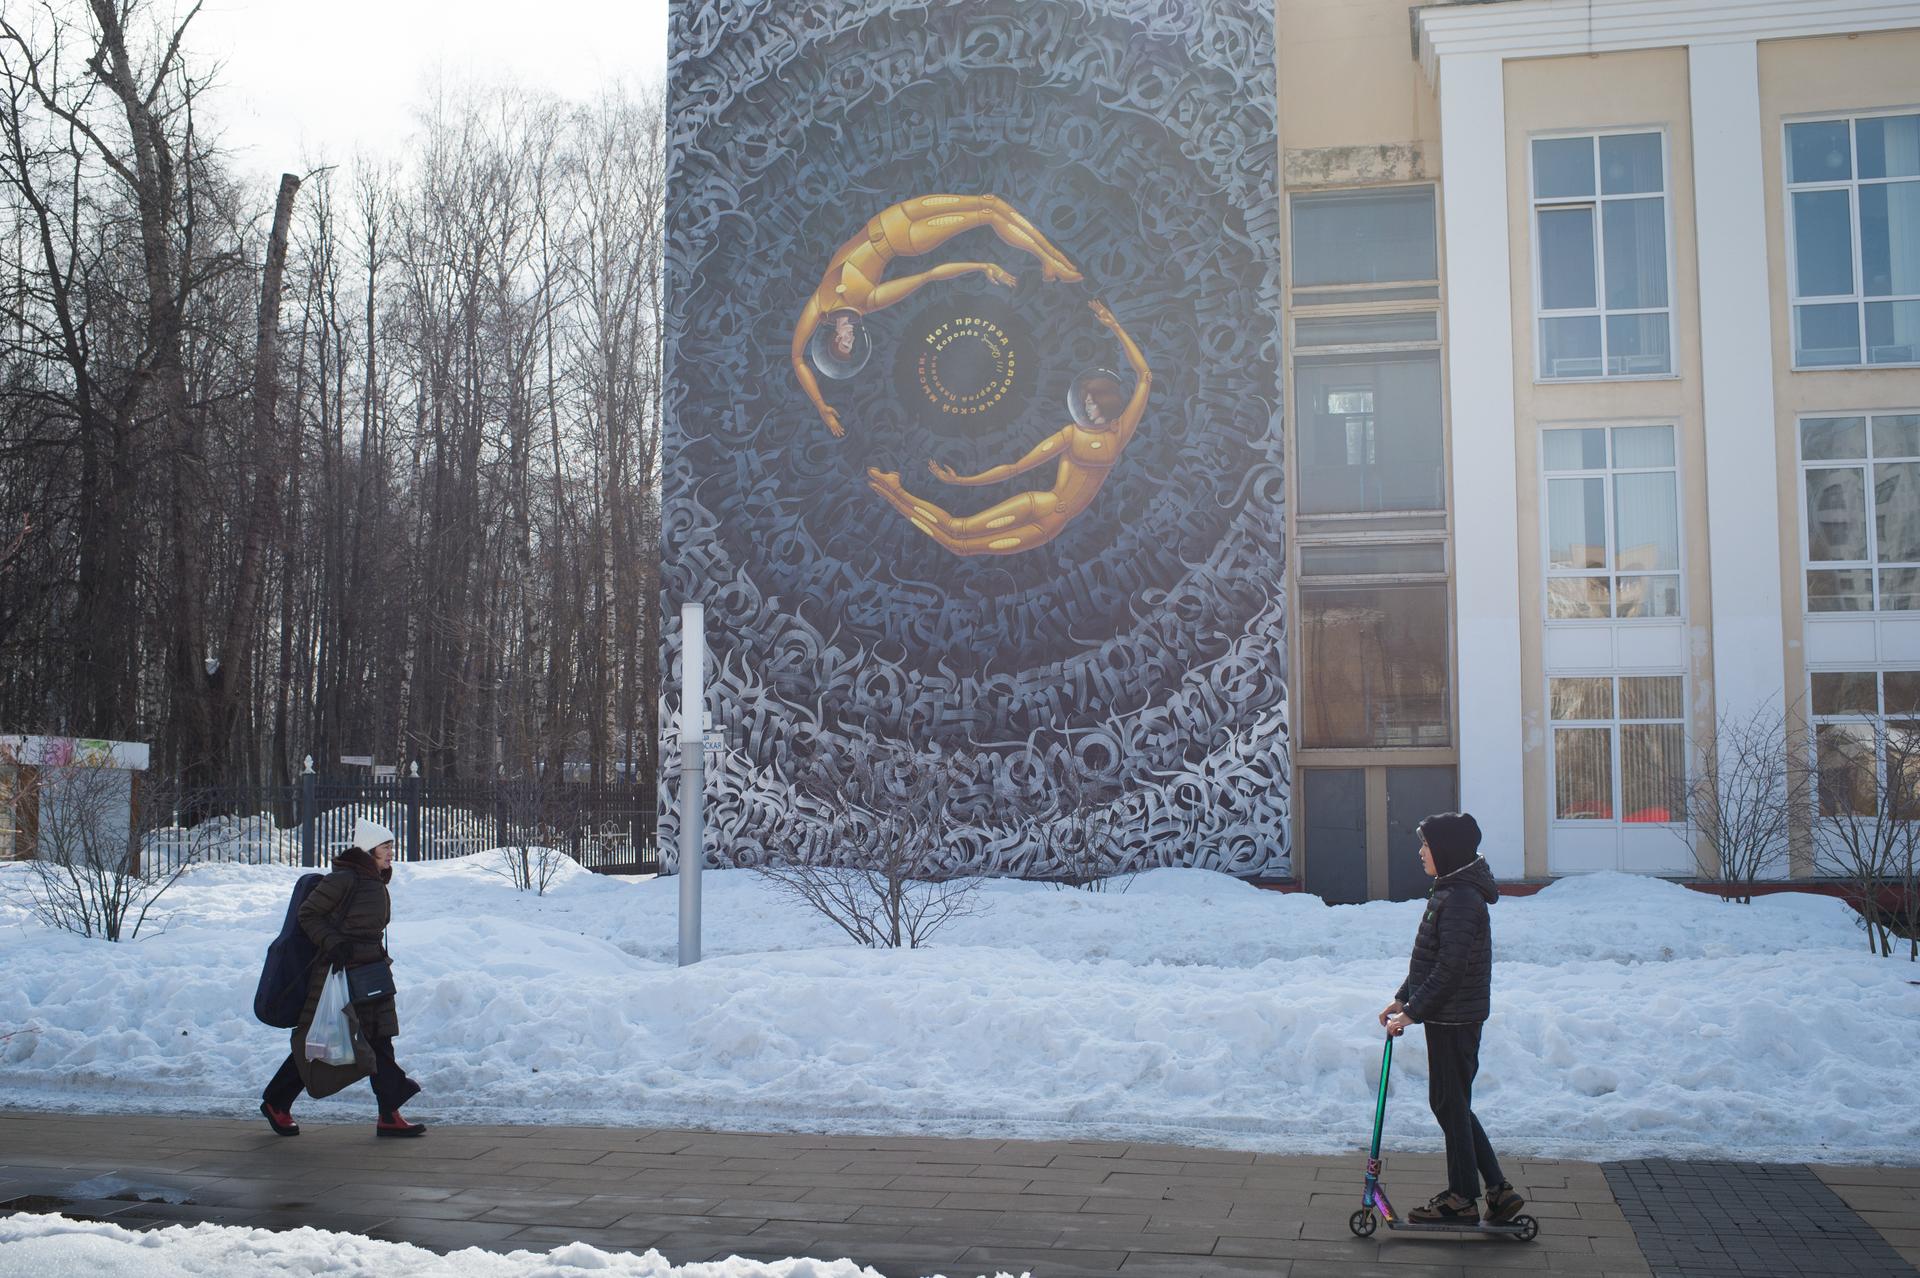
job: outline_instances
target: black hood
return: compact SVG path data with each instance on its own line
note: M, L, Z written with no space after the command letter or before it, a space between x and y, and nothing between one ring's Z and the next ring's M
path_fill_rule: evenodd
M1501 894L1484 857L1480 856L1461 869L1435 879L1435 888L1457 885L1468 885L1480 893L1489 904L1495 903Z
M350 848L334 857L332 864L333 871L348 870L358 875L377 879L383 883L390 883L392 876L391 866L384 870L378 868L369 852L358 848Z

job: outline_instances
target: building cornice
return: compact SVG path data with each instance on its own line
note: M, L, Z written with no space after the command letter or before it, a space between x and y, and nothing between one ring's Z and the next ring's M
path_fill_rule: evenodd
M1411 12L1417 54L1431 84L1438 85L1444 59L1462 54L1495 54L1502 58L1524 58L1812 36L1837 35L1920 27L1920 0L1481 0L1477 2L1416 5Z

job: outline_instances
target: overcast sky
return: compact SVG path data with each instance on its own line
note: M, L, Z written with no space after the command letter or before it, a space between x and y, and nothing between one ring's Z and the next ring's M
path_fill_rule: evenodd
M189 46L200 59L225 63L212 110L239 165L272 176L284 170L303 171L303 160L321 155L343 162L357 149L392 155L413 125L412 109L438 67L450 78L513 79L579 98L607 80L622 76L635 84L665 78L667 0L300 0L208 0L192 26Z

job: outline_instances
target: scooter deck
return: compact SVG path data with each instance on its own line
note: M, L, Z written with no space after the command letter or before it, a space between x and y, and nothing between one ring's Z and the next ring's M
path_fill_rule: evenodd
M1459 1223L1419 1223L1395 1220L1384 1222L1389 1230L1405 1232L1427 1232L1461 1234L1488 1234L1508 1236L1519 1236L1527 1233L1527 1226L1517 1222L1488 1223L1478 1222L1473 1224Z

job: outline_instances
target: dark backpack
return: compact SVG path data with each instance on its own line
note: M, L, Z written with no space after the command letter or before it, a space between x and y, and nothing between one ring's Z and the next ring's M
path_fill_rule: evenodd
M325 876L319 873L303 875L295 884L279 934L269 945L254 999L254 1014L264 1025L286 1029L296 1028L305 1005L312 965L319 957L318 949L299 924L298 915L305 900ZM352 901L351 890L335 914L336 919Z

